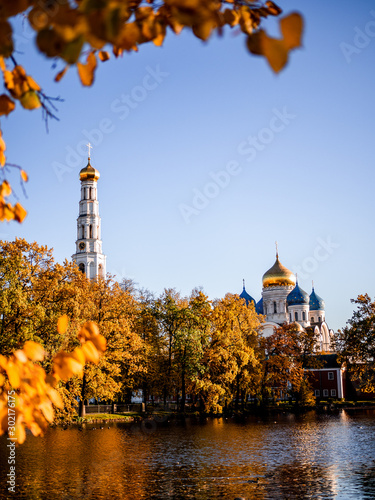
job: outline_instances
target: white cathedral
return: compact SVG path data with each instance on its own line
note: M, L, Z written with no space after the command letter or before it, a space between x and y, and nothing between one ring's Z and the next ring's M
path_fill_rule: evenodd
M262 279L263 283L262 297L258 303L247 293L244 284L242 293L239 296L245 300L247 304L253 302L257 313L265 315L266 321L262 326L262 332L264 336L268 336L274 333L275 329L279 327L283 324L295 323L301 329L308 327L313 327L319 341L321 351L328 352L332 352L331 341L333 330L330 330L325 320L325 303L316 293L313 286L310 296L299 286L295 276L292 272L280 263L279 257L277 251L275 264L264 274Z
M81 198L79 204L79 215L77 219L77 229L76 252L71 258L77 265L80 270L90 279L94 279L97 277L105 278L106 274L106 257L102 252L101 229L101 220L99 214L99 205L97 193L97 182L100 176L99 172L91 166L90 159L90 144L89 151L88 164L80 171L81 191Z

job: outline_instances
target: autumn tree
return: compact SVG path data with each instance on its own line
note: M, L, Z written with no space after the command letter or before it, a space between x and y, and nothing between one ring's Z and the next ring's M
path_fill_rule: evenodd
M318 348L318 340L313 328L308 328L304 329L294 322L290 324L285 324L276 329L273 334L261 340L261 345L263 353L262 372L262 376L260 390L260 398L262 403L265 404L271 399L275 399L277 394L281 392L294 398L297 404L310 404L314 401L308 379L308 374L305 369L310 368L321 368L321 363L318 357L316 356Z
M75 299L72 284L75 279L80 280L82 276L71 263L66 262L62 265L56 264L53 258L52 249L33 243L29 243L23 239L17 239L13 242L0 241L0 285L2 292L0 296L0 353L7 355L22 345L27 340L39 341L52 356L61 346L61 341L56 331L56 323L59 316L66 313L73 317Z
M160 47L168 33L178 34L184 29L190 30L194 36L204 41L208 40L214 33L223 34L225 28L238 29L244 35L249 53L265 56L273 71L278 72L286 65L290 51L300 46L303 24L301 16L296 12L279 19L281 38L270 37L263 28L264 20L269 16L280 17L282 10L273 1L233 0L163 0L159 2L152 0L11 0L0 0L0 64L5 90L0 96L0 116L9 115L18 105L27 110L41 108L46 119L55 118L56 109L52 98L47 95L26 69L17 62L18 49L12 21L16 16L21 17L33 34L37 50L45 56L52 59L59 68L54 80L58 82L71 67L76 67L81 83L86 86L92 85L97 66L110 58L110 48L115 58L126 52L138 51L143 44L151 43ZM5 154L6 146L0 130L0 164L3 175L3 182L0 187L0 220L16 220L21 223L27 213L18 202L14 206L8 201L13 189L4 176L6 169L13 167L18 168L23 181L27 181L27 174L19 167L8 162Z
M244 300L235 295L227 294L223 299L215 301L210 319L211 323L210 330L210 341L205 351L204 362L207 368L195 382L195 391L199 396L204 410L218 412L233 401L238 401L241 395L244 399L251 392L258 363L257 358L257 338L260 319L256 313L253 304L247 306Z
M360 389L366 392L375 392L375 303L368 294L360 295L355 299L350 301L355 304L357 308L353 313L352 318L348 320L347 325L335 335L335 348L339 355L339 360L345 364L352 379L358 381Z

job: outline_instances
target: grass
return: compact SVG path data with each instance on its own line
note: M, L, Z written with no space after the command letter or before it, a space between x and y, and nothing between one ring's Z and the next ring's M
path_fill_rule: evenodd
M103 413L96 413L88 414L84 417L77 417L76 420L77 423L81 423L85 422L89 423L92 419L105 421L108 420L117 420L130 421L132 420L134 416L138 416L138 414L133 412L133 413L122 414L122 413L113 414Z

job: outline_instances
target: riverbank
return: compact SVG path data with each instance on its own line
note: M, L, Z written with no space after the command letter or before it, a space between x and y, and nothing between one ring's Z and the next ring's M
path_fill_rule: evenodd
M109 413L101 413L89 414L84 417L76 417L70 425L99 424L140 422L144 420L148 420L153 419L161 423L169 421L171 419L193 417L203 418L210 417L237 417L239 418L253 415L287 413L304 413L308 411L315 411L318 413L329 413L344 410L352 411L359 410L375 410L375 401L321 401L313 407L300 407L288 402L278 402L274 405L262 406L251 405L237 411L232 410L218 414L200 414L198 411L181 413L174 410L162 410L159 408L148 408L146 412L135 412L117 413L113 414ZM58 426L66 427L68 425L63 423Z

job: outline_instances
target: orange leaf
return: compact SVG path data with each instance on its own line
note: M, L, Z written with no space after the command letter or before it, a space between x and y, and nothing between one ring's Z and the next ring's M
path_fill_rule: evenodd
M280 40L265 36L263 40L263 53L274 72L278 73L286 65L288 58L288 51L284 44L283 40Z
M22 223L25 218L27 214L27 211L23 208L21 204L17 202L15 206L14 207L14 217L17 222Z
M67 315L66 314L60 317L59 318L57 324L57 330L59 334L65 334L67 330L69 319Z
M21 170L20 174L23 181L26 182L28 181L28 174L23 170Z
M16 428L15 437L17 441L18 444L22 444L25 441L26 437L26 433L24 427L22 423L18 421L16 424Z
M65 66L65 68L58 73L55 77L54 81L57 82L59 82L65 74L67 71L69 66Z
M94 74L97 64L96 55L91 51L89 55L88 55L86 64L77 63L77 68L78 72L81 82L84 86L91 86L94 80Z
M103 62L104 62L110 59L110 54L106 51L99 51L98 55L100 60Z
M48 422L52 422L54 418L54 413L51 402L49 401L44 401L43 403L39 405L39 408L42 412L44 416Z
M86 360L90 362L97 363L99 360L99 352L91 341L87 341L87 342L83 344L81 348L83 353L85 356Z
M15 106L15 105L14 101L9 98L6 94L2 94L1 96L0 94L0 116L3 115L7 115L14 110Z
M50 399L54 405L61 409L64 407L62 400L59 394L55 389L52 388L48 390L48 394L50 398Z
M9 196L11 194L12 190L10 185L8 181L5 180L0 186L0 196L5 197Z
M20 377L18 367L16 364L10 361L7 366L6 370L11 386L16 389L19 388L20 384Z
M44 358L44 351L43 347L39 344L33 341L27 341L24 345L23 350L28 358L32 360L33 361L42 361Z
M290 50L301 46L301 39L303 31L303 20L302 16L298 13L294 12L280 20L280 28L284 39L284 43L287 50Z

